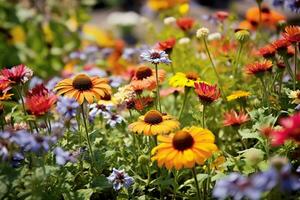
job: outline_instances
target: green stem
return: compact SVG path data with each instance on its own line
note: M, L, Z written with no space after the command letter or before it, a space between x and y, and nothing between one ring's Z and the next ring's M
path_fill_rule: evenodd
M212 57L208 48L208 47L207 43L206 38L203 38L204 43L206 51L210 61L215 74L218 80L220 89L222 94L223 99L226 100L224 91L223 90L221 79L218 74L214 63L212 59Z
M155 64L155 68L156 80L156 88L157 92L156 90L157 95L156 93L157 103L157 107L158 107L160 112L162 111L160 101L160 93L159 86L158 71L158 64Z
M183 103L179 113L178 119L180 120L182 116L184 109L185 108L189 93L190 89L189 87L185 87L185 90Z
M239 68L239 62L243 47L244 43L241 43L239 47L238 53L236 58L235 63L234 69L235 71L235 75L237 75Z
M297 76L297 61L298 47L298 43L296 43L294 49L295 47L294 61L294 70L295 84L296 86Z
M172 62L171 64L170 64L173 75L175 75L175 70Z
M264 81L262 77L259 78L262 84L263 94L263 101L265 105L268 103L267 97L268 99L268 93L267 88Z
M288 61L286 56L283 56L283 59L286 66L288 72L293 80L293 88L295 91L296 82L296 78L293 73L292 70L292 69Z
M206 106L204 105L203 104L202 118L202 127L205 128L205 110Z
M92 166L93 166L95 162L94 161L94 154L92 148L92 147L89 136L88 132L87 121L86 123L86 118L84 110L84 104L81 104L81 108L83 120L85 129L86 137L89 149L90 155L91 156Z
M195 188L196 186L198 200L201 200L200 192L199 185L197 178L195 166L194 168L193 166L192 171L195 183Z
M18 85L16 88L16 91L18 95L21 100L23 112L24 112L24 116L27 116L27 114L24 101L22 94L22 91L21 93L22 90L21 91ZM33 129L31 124L30 121L27 121L28 124L30 128L31 134L33 131Z

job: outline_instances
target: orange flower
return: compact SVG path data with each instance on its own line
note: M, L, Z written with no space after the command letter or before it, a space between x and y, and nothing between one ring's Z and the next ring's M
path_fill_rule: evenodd
M255 75L261 75L265 73L266 72L271 70L272 66L273 65L271 61L267 60L265 60L261 62L256 62L246 65L245 70L246 73L252 75L250 74Z
M71 79L65 79L61 81L55 86L55 90L57 91L58 95L62 95L63 94L68 97L73 98L75 98L79 104L82 104L85 100L90 104L94 102L94 97L98 100L106 95L111 93L111 88L107 83L107 79L96 77L90 77L84 74L80 74Z
M263 47L258 50L258 55L262 56L267 59L272 58L275 56L276 50L274 47L275 46L269 45L267 45Z
M232 110L230 111L225 113L224 117L224 121L223 122L224 126L239 126L244 123L248 121L249 121L249 119L248 114L246 114L242 111L238 113L236 111Z
M184 17L177 19L176 23L178 27L184 31L186 31L190 30L193 26L195 22L195 20L193 18L189 17Z
M156 81L155 70L153 70L149 67L145 66L140 66L142 67L139 67L135 73L135 74L130 83L134 90L145 90L143 89L151 90L155 89L156 85ZM163 70L158 70L158 76L159 82L163 82L163 81L165 77L165 71Z
M176 39L175 38L172 38L168 39L164 41L159 42L157 46L158 49L164 51L168 54L169 54L173 51L172 50L176 43Z
M9 89L10 90L11 89L10 85L11 81L8 79L2 76L0 76L0 100L6 100L10 99L13 94L9 94L7 93Z
M285 28L285 32L283 33L283 37L287 39L289 42L294 43L300 42L300 26L289 26Z
M287 49L290 45L290 43L287 39L283 38L282 38L280 39L279 39L273 42L272 45L279 54L286 53Z
M148 107L149 107L153 104L154 100L152 97L143 97L139 98L136 98L133 100L134 104L134 108L139 111L141 111Z
M194 84L195 86L195 91L197 94L200 100L204 105L209 104L210 104L215 101L220 97L220 91L221 90L217 89L217 85L210 85L204 82L200 82L200 83L195 82Z

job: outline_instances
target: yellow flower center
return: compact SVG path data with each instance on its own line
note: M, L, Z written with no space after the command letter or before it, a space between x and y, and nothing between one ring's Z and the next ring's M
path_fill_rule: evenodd
M193 80L196 81L199 77L197 73L193 72L188 72L187 74L186 72L186 76L189 80Z
M158 124L162 122L163 121L163 117L161 113L155 110L150 110L152 111L149 111L145 114L144 121L145 122L152 125Z
M192 147L194 143L194 139L193 138L190 134L189 132L185 131L178 131L174 136L172 141L174 148L180 151L183 151Z
M143 67L139 67L136 73L136 76L138 80L141 80L149 77L152 76L152 69L148 67L144 66Z
M91 80L90 77L84 74L80 74L78 75L73 79L73 83L72 84L75 89L82 91L91 89L93 85Z

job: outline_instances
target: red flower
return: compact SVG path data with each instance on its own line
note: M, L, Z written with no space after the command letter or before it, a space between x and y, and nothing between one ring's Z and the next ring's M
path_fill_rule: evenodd
M285 32L283 33L283 37L286 38L289 42L294 43L300 42L300 26L288 26L285 28Z
M271 45L267 45L263 47L258 50L258 54L261 56L262 56L267 59L272 58L275 56L276 50L274 47L274 46Z
M139 111L141 111L148 107L152 105L154 101L154 99L150 97L140 97L142 98L137 98L133 100L134 104L134 108Z
M215 17L221 22L222 22L228 18L229 14L228 12L224 11L219 11L215 13Z
M11 81L6 78L7 77L0 76L0 93L2 93L6 92L10 89L11 89L10 85Z
M287 39L283 38L282 38L280 39L279 39L273 42L272 45L279 54L286 53L287 49L290 45L290 43Z
M272 139L272 145L276 146L278 145L282 145L287 140L293 140L299 143L300 141L300 113L297 113L292 116L280 120L280 124L282 127L282 129L280 130L273 130L270 135L271 135Z
M230 111L225 113L224 117L224 121L223 122L224 126L239 126L244 123L248 121L249 121L249 119L248 114L246 114L242 111L238 113L236 111L232 110Z
M21 64L16 66L15 66L10 69L5 69L1 70L0 74L4 76L5 78L9 79L12 83L17 84L22 84L26 82L32 77L33 73L33 71L23 64Z
M55 103L57 99L56 95L50 92L42 85L38 85L30 91L28 93L25 100L25 105L28 112L33 115L37 116L41 116L47 113Z
M198 83L196 82L194 83L195 89L195 91L198 96L200 100L203 104L209 104L217 100L220 96L220 91L221 90L217 89L217 85L210 85L206 83L202 82Z
M159 42L157 46L158 49L164 51L169 54L170 54L172 50L176 43L176 39L175 38L171 38L169 39L168 39L164 41Z
M193 18L187 17L183 17L178 19L177 19L176 23L178 27L184 31L188 31L189 30L193 27L195 20Z
M261 75L270 70L271 70L272 66L273 65L271 61L265 60L261 62L257 62L246 65L245 70L246 73L248 74L257 75Z

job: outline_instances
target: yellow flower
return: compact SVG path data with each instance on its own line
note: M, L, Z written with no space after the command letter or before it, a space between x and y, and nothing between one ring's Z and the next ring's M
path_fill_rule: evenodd
M236 91L232 92L232 94L226 97L227 99L227 101L232 101L243 97L247 97L251 95L251 93L246 91L238 90L240 91Z
M180 123L170 115L164 115L160 113L161 112L154 110L152 110L147 112L144 116L139 117L138 121L133 123L128 126L129 130L136 133L142 133L145 135L149 135L166 134L179 128Z
M16 25L18 26L15 26L9 31L11 36L12 36L11 42L14 44L24 43L26 40L26 35L24 29L23 30L22 26Z
M190 128L185 128L179 131L174 134L163 136L159 135L157 139L160 143L159 145L152 149L152 160L156 160L159 167L164 166L168 169L174 168L178 170L182 168L193 168L196 164L203 165L208 158L212 156L212 154L218 150L217 146L214 143L215 138L212 132L207 129L202 128L194 126Z
M295 104L300 104L300 90L295 90L297 91L291 91L288 96L289 96L289 98L293 99L292 103Z
M169 9L181 4L184 4L190 1L188 0L148 0L148 5L151 9L156 11L160 10Z
M51 43L53 42L54 38L53 33L49 24L50 23L44 23L43 25L42 23L42 28L45 38L46 42Z
M173 87L194 87L194 83L200 81L199 77L197 73L193 72L183 73L179 72L177 73L169 79L169 84Z
M82 29L84 41L85 43L90 44L91 42L95 42L97 45L106 47L110 47L114 45L114 42L111 36L104 31L100 29L96 26L88 24L85 24Z
M107 84L107 80L103 78L95 77L90 77L84 74L80 74L78 75L71 79L72 78L65 79L61 81L55 86L55 90L57 90L58 95L62 95L63 94L68 97L73 98L75 98L79 104L82 104L85 100L90 104L94 102L94 97L98 100L106 95L111 93L111 87Z
M66 21L66 25L70 31L74 32L78 30L79 24L78 26L78 22L76 18L76 17L73 16L71 17Z
M185 3L179 6L179 13L182 15L186 15L184 14L188 13L190 8L188 3Z

